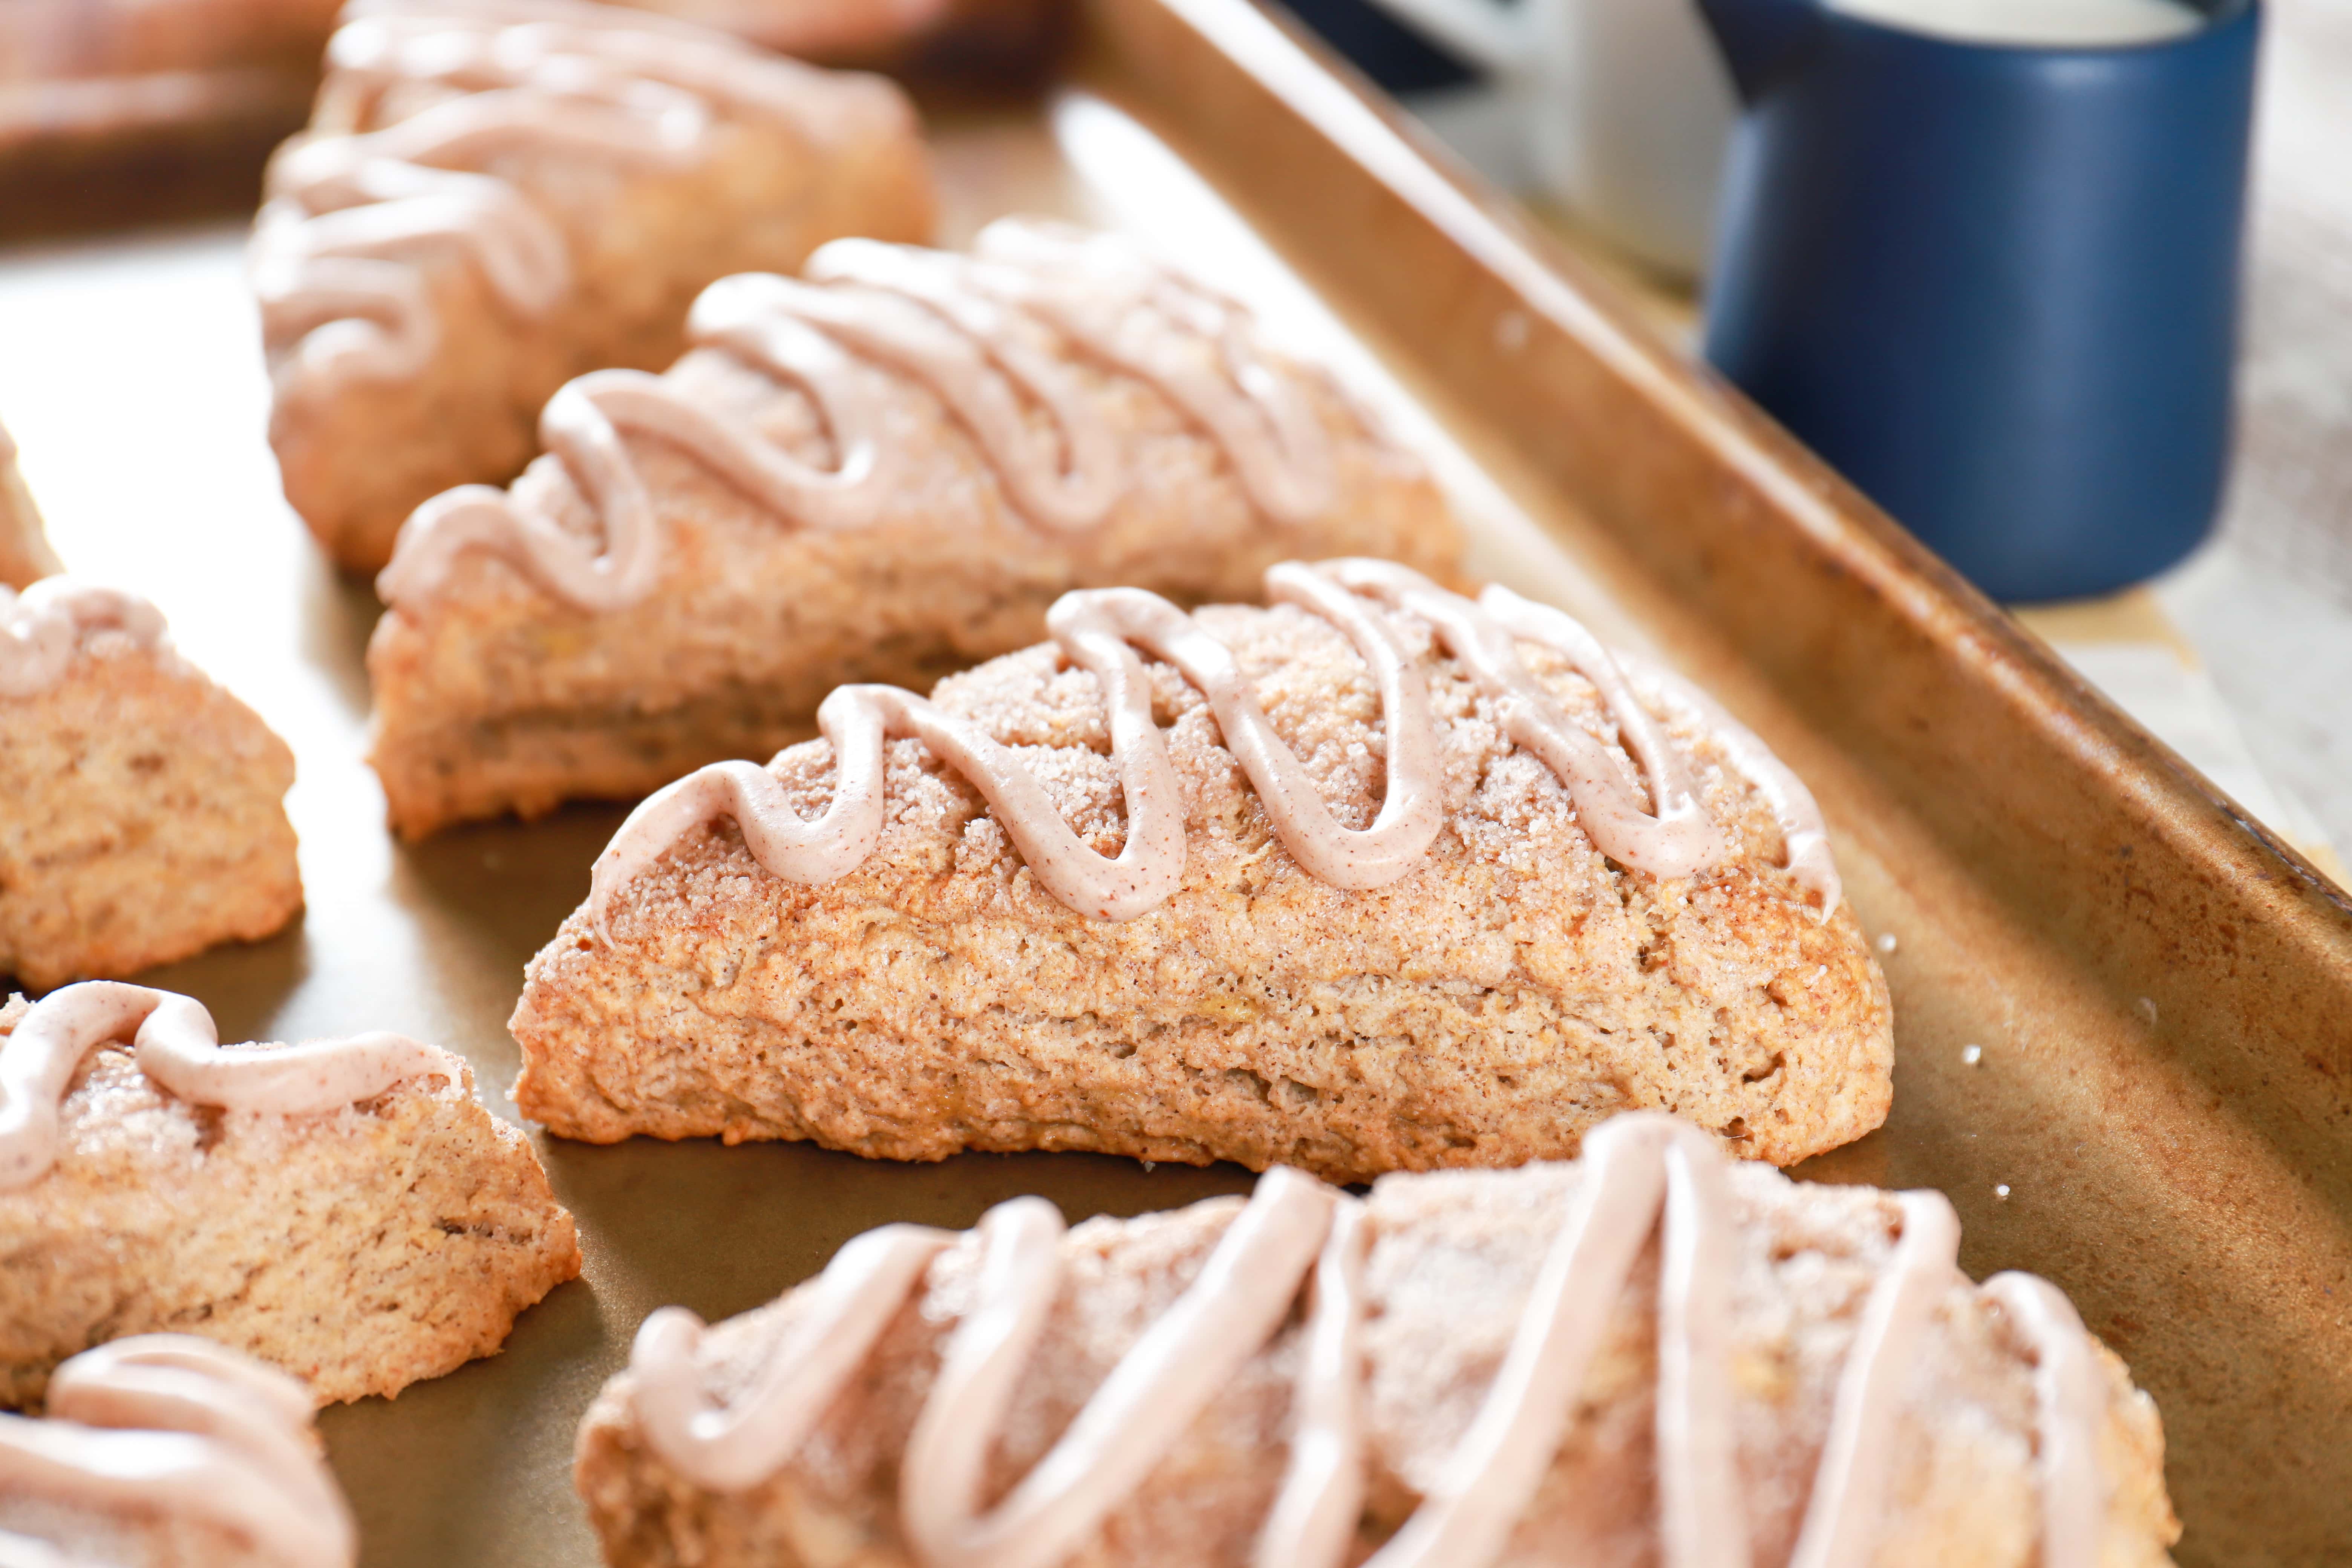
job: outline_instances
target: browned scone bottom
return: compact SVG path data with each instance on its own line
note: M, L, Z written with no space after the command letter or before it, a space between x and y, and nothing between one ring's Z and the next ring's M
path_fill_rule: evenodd
M278 931L303 905L294 833L281 803L295 776L292 752L249 708L173 653L142 651L118 634L103 634L49 690L0 703L0 971L42 991L79 977L124 975L230 941L256 941Z
M667 563L658 588L631 607L599 614L559 603L487 554L471 556L442 601L418 614L396 606L378 623L367 657L376 710L370 760L383 783L392 826L405 837L511 810L533 816L569 797L636 798L711 761L765 756L814 732L814 708L836 685L870 680L924 689L941 676L1037 641L1053 600L1072 588L1138 584L1184 605L1258 599L1265 567L1288 558L1380 555L1448 579L1459 562L1459 529L1420 462L1391 445L1320 373L1269 354L1266 366L1305 401L1332 447L1335 500L1318 518L1276 525L1257 509L1222 447L1153 386L1080 359L1063 367L1072 385L1117 433L1129 484L1102 523L1073 534L1037 527L1013 505L986 454L928 384L881 364L856 359L844 374L887 416L875 471L887 479L884 512L866 526L832 532L776 515L677 448L647 436L623 437L651 499ZM824 469L841 459L808 393L714 350L694 351L664 378L698 406L750 424L783 454ZM561 461L538 460L514 486L515 499L593 545L604 526ZM1040 353L1070 353L1045 328L1024 320L1024 342Z
M119 1046L92 1053L63 1103L61 1157L45 1177L0 1197L0 1407L37 1404L56 1364L93 1344L154 1330L193 1332L250 1352L305 1381L322 1404L386 1394L499 1350L517 1315L581 1268L575 1231L521 1131L493 1118L474 1098L471 1080L425 1079L334 1114L292 1117L197 1108L155 1087ZM0 1040L16 1026L22 1005L0 1010Z
M1042 890L976 793L916 741L888 748L888 818L877 851L836 882L803 888L763 871L730 822L693 832L614 900L608 944L579 910L532 963L511 1026L526 1055L518 1103L558 1135L604 1142L631 1136L808 1139L876 1157L935 1160L961 1150L1087 1149L1160 1160L1297 1165L1338 1181L1438 1166L1498 1166L1574 1155L1588 1127L1623 1109L1670 1109L1727 1139L1737 1153L1784 1164L1862 1136L1885 1117L1892 1037L1885 984L1849 912L1824 922L1785 871L1776 819L1713 741L1661 711L1732 852L1713 871L1671 882L1612 863L1592 847L1554 773L1506 739L1491 706L1448 658L1428 658L1448 820L1421 868L1381 890L1347 893L1308 877L1280 846L1200 694L1167 665L1151 665L1156 708L1186 800L1189 842L1181 889L1150 914L1119 924L1077 916ZM1234 651L1274 724L1345 826L1371 821L1382 776L1380 700L1365 664L1335 629L1299 610L1213 606L1198 619ZM1113 854L1125 827L1097 682L1045 646L940 682L935 700L1016 750L1083 841ZM1524 643L1520 653L1576 721L1606 737L1595 690L1553 655ZM831 801L830 746L794 747L775 766L806 818Z
M653 1451L633 1412L629 1374L610 1383L581 1428L575 1478L614 1568L695 1563L699 1568L901 1568L915 1562L899 1530L897 1469L950 1333L975 1299L980 1248L969 1235L940 1258L847 1387L781 1472L747 1490L726 1494L690 1486ZM1493 1383L1546 1252L1582 1178L1577 1168L1546 1164L1516 1172L1391 1176L1371 1190L1363 1342L1370 1483L1354 1562L1396 1531L1457 1447ZM1728 1172L1737 1224L1730 1322L1738 1468L1757 1568L1780 1568L1791 1552L1864 1303L1889 1262L1902 1221L1892 1194L1800 1184L1750 1165ZM2027 1568L2041 1562L2032 1355L1980 1294L1957 1277L1937 1306L1901 1398L1876 1565ZM1064 1285L1002 1426L980 1500L990 1507L1048 1450L1119 1359L1187 1288L1242 1204L1229 1197L1132 1220L1094 1219L1063 1239ZM1293 1320L1213 1400L1142 1484L1067 1561L1095 1568L1244 1568L1285 1475L1305 1323ZM1497 1563L1521 1568L1659 1562L1655 1476L1658 1264L1654 1237L1614 1308L1564 1443ZM2162 1435L2154 1405L2102 1348L2105 1406L2096 1453L2111 1489L2102 1568L2156 1568L2179 1532L2162 1486ZM711 1330L698 1356L712 1396L730 1402L813 1306L806 1288Z

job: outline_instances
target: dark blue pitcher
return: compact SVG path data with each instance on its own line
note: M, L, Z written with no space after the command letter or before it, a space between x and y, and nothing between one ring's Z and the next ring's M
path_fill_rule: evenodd
M1706 358L1916 534L1997 598L2042 599L2102 593L2151 575L2190 552L2213 524L2227 472L2248 147L2259 15L2258 0L2206 0L2201 28L2164 41L2089 48L1985 45L1910 32L1826 10L1817 0L1701 0L1746 102L1727 174L1705 324Z

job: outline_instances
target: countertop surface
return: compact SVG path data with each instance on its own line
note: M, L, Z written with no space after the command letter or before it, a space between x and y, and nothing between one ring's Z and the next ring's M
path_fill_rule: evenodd
M2271 0L2257 143L2254 215L2248 271L2250 309L2241 387L2241 450L2230 502L2215 542L2155 587L2161 604L2200 650L2263 770L2305 805L2339 851L2352 851L2352 0Z

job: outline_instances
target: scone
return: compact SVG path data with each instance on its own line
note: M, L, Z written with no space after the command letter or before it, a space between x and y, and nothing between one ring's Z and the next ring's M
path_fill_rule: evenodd
M564 383L592 368L665 365L681 351L687 309L703 286L733 271L796 267L823 241L846 233L920 239L932 223L929 167L912 110L898 89L878 78L824 72L666 17L567 0L358 0L334 37L314 122L275 158L251 252L275 393L271 429L288 498L336 561L355 571L381 569L410 510L452 484L509 479L537 450L540 409Z
M624 4L734 34L796 58L814 60L872 59L898 54L913 39L939 26L949 15L951 0L618 0Z
M769 753L813 732L815 706L836 684L870 679L916 685L1035 640L1054 598L1069 588L1134 583L1189 603L1253 597L1265 567L1289 556L1364 552L1448 573L1460 551L1456 525L1426 473L1319 370L1266 351L1245 312L1109 236L1008 221L987 229L971 257L859 241L827 247L800 279L741 276L713 286L694 308L694 350L664 377L606 372L577 381L551 402L543 426L552 449L506 495L475 487L436 499L412 518L379 587L390 604L368 652L377 710L373 753L396 829L415 837L463 817L545 811L571 796L637 797L709 761Z
M39 991L77 977L127 974L228 941L256 941L278 931L303 905L294 834L281 802L295 775L292 752L257 715L171 648L162 614L140 596L67 577L48 577L18 595L0 584L0 969Z
M1272 607L1213 606L1192 615L1135 589L1070 594L1050 616L1055 640L940 683L929 701L888 687L844 688L821 710L829 740L702 771L645 802L596 863L592 897L532 962L511 1026L526 1057L517 1102L562 1137L802 1138L877 1157L933 1160L962 1150L1084 1149L1170 1161L1290 1164L1350 1183L1391 1171L1571 1157L1586 1130L1621 1109L1675 1110L1752 1157L1784 1165L1863 1135L1886 1114L1892 1053L1887 991L1839 889L1818 812L1801 783L1708 700L1666 673L1613 657L1569 616L1494 587L1475 603L1391 563L1278 565L1265 578Z
M736 34L797 58L835 64L856 64L925 78L947 75L999 89L1025 81L1049 62L1065 5L1058 0L619 0Z
M37 1403L57 1363L98 1342L157 1329L194 1331L258 1356L303 1380L319 1404L385 1394L499 1350L517 1315L580 1269L575 1232L524 1136L478 1104L467 1064L446 1051L387 1033L294 1046L219 1047L210 1014L190 998L116 982L68 986L30 1007L16 998L0 1015L0 1406Z
M314 68L339 0L13 0L0 17L0 84L65 80L131 81L272 68L292 71Z
M61 572L63 568L47 542L40 512L17 471L17 449L5 427L0 427L0 588L23 588L37 579Z
M0 1415L0 1564L24 1568L351 1568L357 1559L357 1533L348 1506L320 1452L309 1393L295 1380L227 1347L191 1335L152 1334L130 1337L74 1357L58 1369L50 1384L47 1420Z
M1941 1194L1796 1184L1769 1169L1725 1163L1710 1136L1667 1117L1637 1113L1596 1129L1580 1163L1386 1177L1358 1201L1288 1169L1269 1173L1252 1197L1069 1229L1043 1199L1015 1198L963 1236L898 1226L852 1241L818 1280L709 1331L679 1308L655 1313L582 1426L574 1476L614 1568L645 1564L1206 1568L1580 1568L1584 1564L2158 1568L2179 1532L2163 1487L2158 1414L2053 1286L2018 1273L1972 1286L1955 1263L1958 1225Z

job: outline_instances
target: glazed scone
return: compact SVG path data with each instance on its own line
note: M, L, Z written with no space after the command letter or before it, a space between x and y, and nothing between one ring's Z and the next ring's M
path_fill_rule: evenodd
M58 1363L104 1341L155 1330L195 1331L253 1354L302 1379L320 1404L397 1392L501 1347L517 1315L580 1269L576 1234L524 1136L476 1101L470 1068L449 1053L389 1034L292 1047L218 1047L209 1015L190 998L117 983L89 982L0 1012L0 1078L9 1088L0 1116L0 1406L36 1404Z
M1072 587L1134 583L1191 603L1253 597L1265 567L1289 555L1363 552L1450 573L1461 548L1450 512L1418 461L1399 448L1321 371L1264 350L1245 313L1115 238L1034 223L1002 222L984 233L972 258L858 241L826 247L801 280L738 277L712 288L695 307L695 350L664 377L599 374L551 402L544 427L556 446L506 496L474 489L437 499L411 520L380 588L390 604L367 659L377 706L373 759L403 835L509 810L537 816L570 797L635 798L709 761L769 753L814 732L813 710L835 685L869 679L917 685L1035 640L1055 596Z
M967 79L999 89L1026 79L1049 62L1066 8L1051 0L619 0L624 3L736 34L788 55L830 64L853 64L924 79L945 77Z
M1053 612L1056 640L940 682L930 702L884 688L845 688L827 702L829 741L704 770L645 802L597 863L593 894L533 961L510 1026L525 1052L518 1104L562 1137L804 1138L872 1156L932 1160L963 1150L1085 1149L1162 1160L1296 1165L1339 1181L1444 1165L1508 1165L1575 1154L1583 1131L1620 1109L1675 1110L1755 1157L1784 1165L1863 1135L1886 1114L1893 1053L1886 987L1839 891L1818 813L1801 784L1707 700L1664 672L1615 660L1569 617L1496 588L1475 603L1392 563L1352 561L1270 570L1271 608L1213 606L1192 616L1137 590L1071 594Z
M565 381L597 367L665 365L682 350L686 310L705 284L739 270L796 267L823 241L846 234L926 238L932 205L928 163L911 106L881 78L828 73L665 17L569 0L357 0L330 47L330 69L311 127L274 159L251 254L275 395L271 429L288 498L337 562L356 572L381 569L410 510L450 485L510 479L537 450L540 409Z
M618 0L626 5L739 36L799 58L827 59L891 53L909 38L939 24L949 9L948 0Z
M846 1246L820 1280L709 1331L675 1307L655 1314L581 1428L574 1476L614 1568L693 1563L704 1568L1087 1563L1088 1568L1562 1568L1594 1563L2158 1568L2179 1532L2164 1489L2158 1413L2053 1286L2013 1273L1975 1287L1956 1267L1958 1226L1941 1194L1799 1184L1752 1163L1727 1167L1706 1133L1646 1113L1597 1129L1580 1163L1383 1177L1361 1201L1279 1169L1252 1196L1065 1230L1051 1204L1016 1198L963 1235L892 1226Z
M144 598L67 577L50 577L17 595L0 584L0 969L39 991L78 977L123 975L230 941L256 941L279 931L303 906L295 835L281 803L295 776L292 752L257 714L171 648L162 615Z
M314 69L340 0L15 0L0 16L0 84L106 80L124 84L173 77L186 79L234 72Z
M224 1345L191 1335L147 1334L119 1340L62 1363L50 1383L47 1419L0 1415L0 1564L23 1568L348 1568L357 1560L357 1530L313 1428L310 1394L291 1377Z
M61 572L63 568L47 542L40 512L18 473L16 447L5 427L0 427L0 587L24 588L37 579Z

